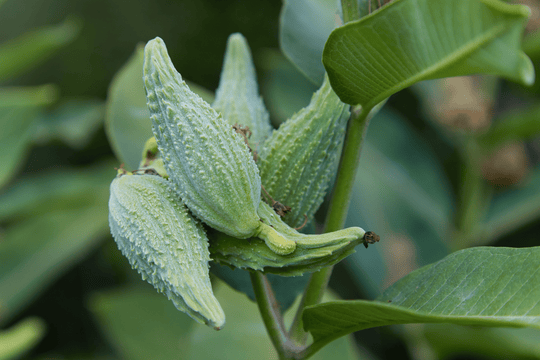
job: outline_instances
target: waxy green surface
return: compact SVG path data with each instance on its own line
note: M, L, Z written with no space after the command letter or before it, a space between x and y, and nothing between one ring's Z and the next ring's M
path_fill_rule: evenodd
M112 181L109 205L109 221L112 234L122 252L137 271L160 292L164 293L174 304L177 308L199 322L220 330L225 322L225 315L213 293L210 281L208 264L209 260L208 240L201 224L191 216L168 181L156 175L121 175Z

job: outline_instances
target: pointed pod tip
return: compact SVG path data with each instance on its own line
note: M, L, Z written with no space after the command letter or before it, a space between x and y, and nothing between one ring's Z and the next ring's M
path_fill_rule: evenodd
M167 72L170 70L175 69L169 56L167 48L164 41L160 37L156 37L148 42L145 47L144 62L144 73L147 74L152 70L157 70L161 72L165 71Z
M230 35L228 39L228 45L234 44L245 45L247 46L247 41L245 37L240 33L234 33Z

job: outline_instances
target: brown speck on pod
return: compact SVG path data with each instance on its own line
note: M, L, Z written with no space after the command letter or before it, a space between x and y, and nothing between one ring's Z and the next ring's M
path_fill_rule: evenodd
M245 143L248 147L253 156L253 160L256 162L258 160L258 156L257 151L253 150L250 145L248 139L252 137L252 132L248 126L241 125L241 124L236 123L232 126L234 130L244 138Z
M248 140L251 137L252 133L248 126L244 126L240 124L237 123L232 126L235 131L240 134L244 139L244 141L249 147Z
M274 200L269 194L264 187L264 186L261 185L264 195L263 194L264 199L280 217L282 217L292 210L292 208Z
M364 245L367 249L369 244L373 244L380 241L380 236L371 231L369 231L365 233L364 238Z

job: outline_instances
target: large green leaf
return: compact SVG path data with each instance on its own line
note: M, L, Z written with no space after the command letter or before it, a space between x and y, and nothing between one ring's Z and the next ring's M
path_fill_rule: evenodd
M60 49L74 40L80 31L81 25L79 21L73 18L69 18L59 25L48 26L26 33L15 39L0 45L0 76L1 81L14 77L46 60Z
M337 1L331 0L285 0L282 7L280 18L280 46L282 51L289 60L309 79L318 87L322 84L325 72L321 59L325 43L329 35L336 25L336 21L338 14Z
M522 249L479 247L464 250L454 253L434 264L424 267L409 274L386 290L376 301L341 301L324 303L307 308L303 316L305 328L311 332L316 342L321 345L347 333L378 326L411 323L449 323L463 325L474 325L508 327L532 327L540 329L540 266L540 247Z
M39 318L26 318L7 330L0 331L0 360L4 360L17 359L37 344L45 334L46 326L43 320Z
M520 49L521 36L530 10L522 5L509 5L496 0L394 0L373 14L334 30L327 41L323 55L323 63L329 75L332 86L343 101L350 104L360 104L369 108L402 89L422 80L479 73L496 74L529 85L534 82L534 71L531 61Z
M107 99L105 119L105 129L114 152L120 162L125 164L128 169L137 169L141 160L143 148L148 138L152 137L152 125L150 118L142 76L144 57L144 45L137 45L136 50L126 64L120 69L111 82ZM196 93L209 103L213 103L214 97L211 92L191 82L187 82L190 89Z
M7 229L0 243L0 323L6 322L68 268L97 245L98 241L108 233L108 222L106 200L100 205L95 205L80 209L71 209L46 213L19 223Z
M105 335L116 350L125 359L141 360L154 359L159 360L186 359L190 349L189 337L196 323L186 315L175 308L173 304L163 295L156 292L151 286L142 283L140 286L97 293L93 295L90 301L90 308Z

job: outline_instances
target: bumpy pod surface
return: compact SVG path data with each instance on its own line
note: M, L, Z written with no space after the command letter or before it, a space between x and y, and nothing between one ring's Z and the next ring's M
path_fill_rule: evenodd
M293 228L301 226L305 219L304 214L310 220L321 204L336 171L338 164L344 137L346 125L349 115L348 106L342 103L332 89L326 76L322 86L313 96L309 105L284 123L265 142L259 154L259 167L263 185L270 195L276 200L293 209L283 219Z
M241 34L237 33L231 35L228 40L219 86L216 92L216 98L212 106L216 110L221 113L225 120L231 125L237 124L249 127L251 134L249 142L252 149L257 149L262 144L265 139L271 135L271 127L268 113L259 94L256 74L252 59L250 50L246 40Z
M276 230L288 238L294 239L297 245L295 251L287 255L279 255L272 251L260 239L252 239L248 242L239 244L237 240L225 234L213 230L208 233L210 240L210 250L213 260L233 267L250 269L287 276L298 276L308 272L313 272L335 264L355 251L354 247L364 241L365 230L355 227L318 235L311 235L301 234L283 222L270 206L262 202L259 209L259 214L262 220L269 224Z
M225 316L221 307L213 293L210 281L208 264L209 260L208 240L201 224L191 216L168 181L156 175L124 175L114 179L110 187L109 218L111 232L120 250L138 272L159 291L165 294L174 304L176 308L184 312L197 321L218 329L222 328L225 322Z
M164 43L159 37L147 43L145 48L144 77L147 99L153 125L153 131L169 177L174 183L183 201L195 215L210 226L232 236L246 238L254 235L259 229L260 223L257 211L260 200L261 183L257 167L243 139L211 106L190 90L171 62Z

